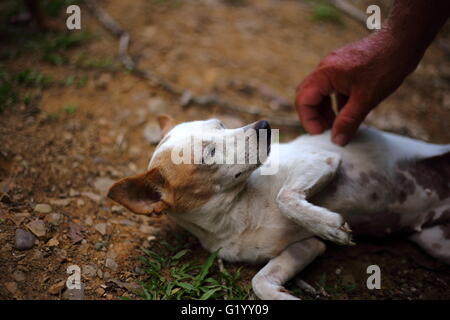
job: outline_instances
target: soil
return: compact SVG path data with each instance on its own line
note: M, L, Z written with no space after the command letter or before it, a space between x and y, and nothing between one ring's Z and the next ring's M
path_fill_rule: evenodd
M63 291L54 286L67 279L66 269L70 265L79 265L83 270L85 299L115 299L119 297L139 298L124 287L109 285L111 279L133 284L146 278L140 270L141 247L151 247L156 240L171 239L174 233L183 232L171 224L165 216L151 217L134 215L105 199L105 190L113 180L144 171L154 147L144 137L144 129L160 113L170 114L179 122L217 117L234 126L259 119L252 116L229 112L214 105L182 107L179 98L114 66L110 68L79 68L73 65L54 66L43 61L31 48L27 53L7 62L6 68L14 73L29 68L62 80L72 75L87 77L87 86L53 86L37 92L39 99L32 105L19 104L0 113L0 299L64 299ZM236 103L253 107L268 114L296 118L293 108L278 108L253 91L243 88L247 82L268 88L292 102L297 84L332 50L367 35L368 31L357 22L343 15L339 23L312 19L311 2L262 0L242 1L116 1L98 1L131 35L130 53L143 68L197 94L215 93ZM330 244L329 250L302 273L302 278L311 284L323 286L331 296L323 299L450 299L450 269L429 257L412 244L400 238L386 240L356 239L356 247L340 247ZM450 143L450 64L445 52L433 43L416 70L401 87L369 116L367 123L379 128L437 143ZM96 35L93 39L67 53L71 61L84 54L90 58L117 61L118 42L82 6L82 28ZM40 236L32 249L20 251L14 247L15 231L38 219L45 221L45 235ZM366 284L368 265L379 265L382 273L382 290L368 290ZM34 207L39 203L50 204L52 213L59 213L63 219L52 225L48 213L37 212ZM32 25L7 27L23 33L24 38L33 37L36 31ZM281 128L281 137L285 142L302 133L300 129ZM259 268L244 265L243 281L247 283ZM12 49L19 45L5 33L3 49ZM208 254L193 240L199 257L206 258ZM76 106L76 111L67 109L67 105ZM239 267L226 263L230 269Z

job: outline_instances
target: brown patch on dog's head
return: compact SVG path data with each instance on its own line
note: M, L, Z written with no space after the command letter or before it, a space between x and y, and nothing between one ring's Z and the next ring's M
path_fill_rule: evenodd
M170 189L170 192L172 201L170 211L176 213L188 212L199 207L208 201L213 195L213 187L210 182L209 172L203 172L199 165L191 164L174 164L171 160L171 150L167 149L157 154L152 164L153 167L157 167L164 176L166 181L166 187Z
M108 193L108 197L124 206L135 213L142 214L160 213L169 208L170 198L167 191L167 183L157 168L153 168L145 173L122 179L115 183L110 189Z
M176 122L171 116L164 114L162 114L157 117L157 118L162 134L162 136L165 136L172 128L176 126Z

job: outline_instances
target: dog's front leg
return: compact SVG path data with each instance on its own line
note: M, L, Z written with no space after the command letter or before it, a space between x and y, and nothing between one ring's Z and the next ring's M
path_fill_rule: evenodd
M284 283L293 277L302 270L318 256L322 254L325 250L325 244L317 238L311 238L295 243L286 248L280 255L271 260L253 277L252 282L253 291L260 299L267 300L296 300L299 299L290 294L283 286Z
M286 182L285 186L281 189L277 197L277 203L283 215L321 238L345 245L350 245L354 243L351 240L351 230L341 215L322 207L316 206L308 201L307 199L323 189L333 178L340 164L340 156L333 154L315 154L302 164L299 172L292 175L293 178Z

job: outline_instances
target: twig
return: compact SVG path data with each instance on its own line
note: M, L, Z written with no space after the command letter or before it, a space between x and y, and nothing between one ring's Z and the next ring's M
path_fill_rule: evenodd
M349 3L345 0L330 0L330 1L335 7L343 12L353 19L358 21L364 24L365 25L367 17L366 16L363 12Z
M180 97L180 102L183 107L193 104L203 106L215 105L227 110L239 113L255 116L269 118L273 125L294 128L301 128L300 122L294 120L276 117L264 114L252 107L236 105L222 99L214 94L199 96L195 96L188 90L183 90L178 88L173 84L157 76L150 72L140 69L128 53L130 41L130 34L120 26L103 8L99 6L96 0L84 0L87 6L95 18L101 23L103 27L116 37L119 38L119 59L126 69L136 76L149 81L153 84L159 86L170 93Z

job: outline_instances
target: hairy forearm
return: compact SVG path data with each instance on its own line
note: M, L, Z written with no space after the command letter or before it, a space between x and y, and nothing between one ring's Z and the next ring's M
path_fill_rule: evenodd
M415 68L425 52L427 48L442 27L449 16L450 12L450 0L396 0L388 18L380 31L380 36L384 38L390 45L395 46L404 52L407 56L406 62L410 65L411 71Z

